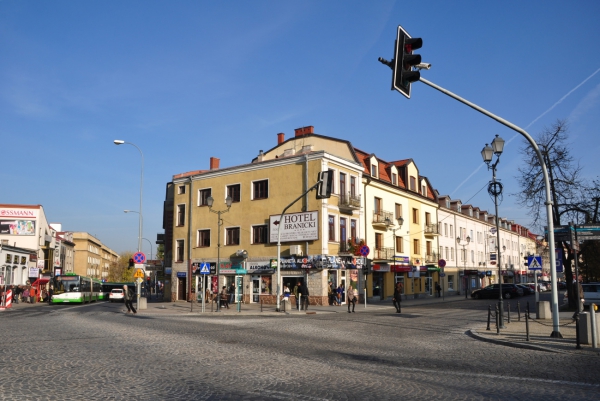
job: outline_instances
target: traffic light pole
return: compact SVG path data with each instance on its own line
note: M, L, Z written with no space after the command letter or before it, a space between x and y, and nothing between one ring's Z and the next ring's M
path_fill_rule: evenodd
M558 298L556 272L556 261L554 235L554 226L552 210L552 202L549 179L546 165L541 152L537 144L529 134L521 128L501 118L473 103L472 103L449 91L421 77L419 80L425 84L451 97L489 117L524 136L536 153L539 162L542 169L545 187L547 223L548 229L549 253L551 275L552 301L553 329L551 337L558 338L562 338L559 327L558 302Z

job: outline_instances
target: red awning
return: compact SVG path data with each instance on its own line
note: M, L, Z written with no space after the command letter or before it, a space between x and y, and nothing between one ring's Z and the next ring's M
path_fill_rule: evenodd
M44 278L39 278L35 280L32 284L32 286L37 287L38 287L41 285L43 285L49 282L50 279L47 277L42 277Z

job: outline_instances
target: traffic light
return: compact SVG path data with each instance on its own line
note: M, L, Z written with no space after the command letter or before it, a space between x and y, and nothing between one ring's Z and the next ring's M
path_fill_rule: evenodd
M134 266L134 260L135 259L131 258L129 260L128 268L133 268Z
M524 258L525 263L524 264L525 267L528 267L529 266L528 259L530 257L526 256Z
M329 170L318 173L318 178L319 184L317 187L316 199L321 199L330 198L332 190L333 178L333 172Z
M412 71L412 67L421 63L421 55L413 54L413 51L421 48L423 43L421 38L413 38L399 25L395 48L395 53L393 63L393 77L392 88L397 90L410 99L411 83L420 80L420 71Z

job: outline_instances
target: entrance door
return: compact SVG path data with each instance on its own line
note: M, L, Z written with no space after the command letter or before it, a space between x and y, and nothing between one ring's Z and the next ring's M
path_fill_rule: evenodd
M261 281L260 277L256 278L252 278L252 303L256 303L260 302L260 297Z
M432 281L432 277L426 277L425 284L425 292L429 295L433 295L433 288Z
M184 278L178 278L178 300L186 300L187 298L186 283L186 279Z

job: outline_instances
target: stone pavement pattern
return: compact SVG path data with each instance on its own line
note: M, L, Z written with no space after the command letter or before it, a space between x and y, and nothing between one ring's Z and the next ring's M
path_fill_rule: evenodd
M151 304L136 317L122 314L123 306L108 303L65 308L34 306L0 316L0 336L11 339L9 348L5 346L0 371L0 399L115 400L261 400L291 400L506 399L596 399L600 391L600 381L595 373L600 366L600 358L590 355L553 353L507 347L476 340L466 335L469 329L485 326L485 313L455 302L444 305L405 305L402 314L394 314L390 305L375 305L348 315L346 306L313 308L316 314L261 312L256 308L208 314L190 313L188 303Z

